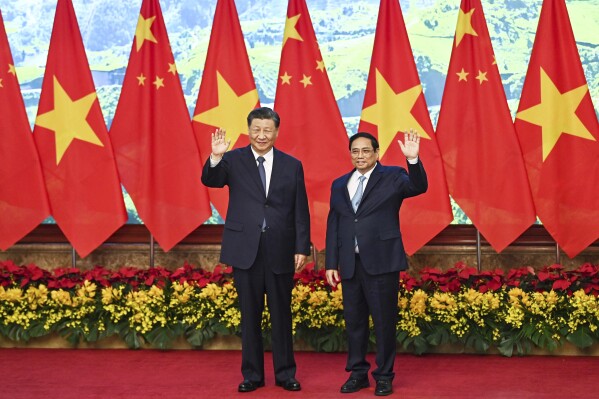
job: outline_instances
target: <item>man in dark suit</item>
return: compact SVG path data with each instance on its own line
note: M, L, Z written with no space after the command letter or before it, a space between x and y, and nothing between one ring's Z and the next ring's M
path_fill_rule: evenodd
M352 393L369 386L368 372L371 366L366 360L369 335L369 314L373 318L377 351L376 360L377 368L371 373L376 381L375 395L384 396L392 393L393 370L396 348L397 307L399 284L399 271L407 269L407 261L403 246L399 224L399 210L404 199L423 193L427 190L427 178L422 163L418 158L420 137L413 131L405 133L404 143L397 141L408 161L408 174L404 168L396 166L384 166L379 163L379 145L375 137L368 133L358 133L350 138L349 148L355 169L332 182L326 241L326 275L329 285L335 286L342 281L344 314L348 339L348 355L346 371L351 372L350 377L341 388L341 393Z
M240 301L242 344L242 364L241 369L244 380L238 386L238 392L250 392L264 385L264 361L261 326L264 298L266 293L272 328L272 349L276 384L290 391L300 391L301 385L295 378L296 368L293 351L291 305L294 272L301 271L310 252L310 229L309 212L302 165L300 161L274 148L280 122L279 115L270 108L262 107L250 112L247 119L250 145L227 152L231 141L225 139L225 130L217 129L212 135L212 154L203 169L202 182L209 187L229 186L229 203L223 234L220 261L232 266L235 284Z

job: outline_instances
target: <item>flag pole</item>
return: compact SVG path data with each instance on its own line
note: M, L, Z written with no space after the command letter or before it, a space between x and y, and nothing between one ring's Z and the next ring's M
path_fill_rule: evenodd
M480 272L481 272L481 255L482 257L481 250L481 237L480 232L477 228L476 230L476 239L477 259L477 271Z
M556 241L556 264L561 264L561 257L559 244Z
M318 255L316 247L312 244L312 251L313 261L315 266L315 270L318 269L317 256Z
M150 258L149 267L152 268L154 267L154 261L155 245L155 241L153 236L150 232L150 255L149 260Z
M76 268L76 262L77 264L76 257L76 252L74 247L72 245L71 247L71 256L72 260L71 260L73 269L74 268Z

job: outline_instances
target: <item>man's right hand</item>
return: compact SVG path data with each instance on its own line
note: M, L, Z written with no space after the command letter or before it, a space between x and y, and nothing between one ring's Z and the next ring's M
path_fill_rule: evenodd
M212 133L212 139L211 144L212 148L212 152L211 156L214 161L220 160L225 153L228 149L231 143L231 140L226 140L226 131L220 128L216 129L214 133Z
M340 279L339 274L337 270L332 269L330 270L326 270L326 278L329 285L335 288L340 281Z

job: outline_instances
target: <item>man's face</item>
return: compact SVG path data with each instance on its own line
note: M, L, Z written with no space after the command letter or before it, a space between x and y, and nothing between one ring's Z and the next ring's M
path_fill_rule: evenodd
M255 152L261 155L266 154L273 146L278 134L278 128L276 128L273 120L269 119L260 119L254 118L249 127L249 137L250 143Z
M351 149L351 158L353 164L359 172L363 174L374 168L375 165L379 157L379 148L375 151L372 146L371 140L363 137L359 137L352 142Z

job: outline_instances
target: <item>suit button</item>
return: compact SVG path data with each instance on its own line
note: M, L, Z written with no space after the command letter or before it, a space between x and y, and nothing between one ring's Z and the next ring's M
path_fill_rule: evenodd
M354 219L354 222L358 222L358 219Z
M265 208L268 208L270 206L267 204L265 204Z

